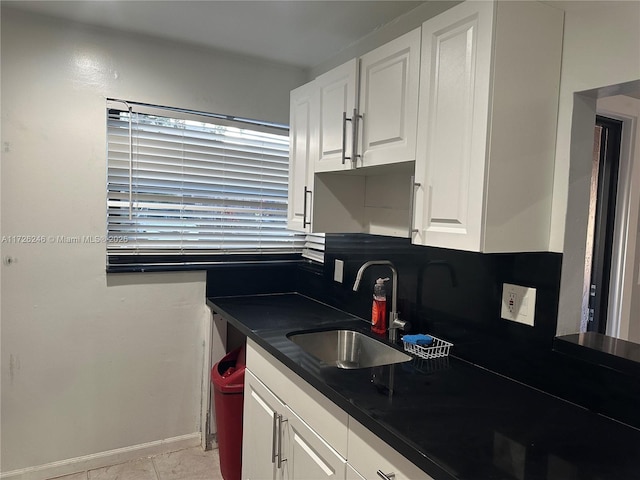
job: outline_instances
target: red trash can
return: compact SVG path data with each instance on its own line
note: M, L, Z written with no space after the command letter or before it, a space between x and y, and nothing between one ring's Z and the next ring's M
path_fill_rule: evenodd
M211 373L211 380L214 391L214 401L221 474L224 480L240 480L241 476L242 454L242 428L243 414L244 380L246 357L245 347L243 346L229 353L213 366Z

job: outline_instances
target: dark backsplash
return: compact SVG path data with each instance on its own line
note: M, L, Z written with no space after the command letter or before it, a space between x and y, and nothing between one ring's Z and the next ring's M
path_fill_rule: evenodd
M369 320L373 285L377 277L390 277L389 267L373 266L366 270L358 292L352 290L357 270L367 260L391 260L398 270L398 308L401 318L412 323L412 331L445 335L457 343L478 343L484 336L519 339L524 342L533 342L550 346L555 336L560 275L561 255L552 253L483 254L411 245L409 239L359 234L340 235L332 234L326 238L325 265L321 281L300 281L301 286L311 285L312 289L302 292ZM504 282L537 288L536 326L532 327L500 319L501 291ZM337 258L344 261L344 284L333 281L334 262Z
M352 289L357 271L364 262L370 260L391 260L398 270L398 309L401 319L412 322L411 332L429 333L454 343L452 354L490 370L639 428L640 414L636 407L640 399L640 379L612 369L588 363L554 351L552 347L556 331L562 254L547 252L503 254L485 254L411 245L409 239L361 234L326 234L325 267L304 263L210 270L207 277L207 296L218 296L296 291L366 319L370 319L373 284L376 278L390 276L389 267L373 266L366 270L357 293ZM502 286L504 282L536 288L535 327L500 319ZM333 281L335 259L344 260L344 282L340 283ZM387 291L389 305L392 291L389 284Z

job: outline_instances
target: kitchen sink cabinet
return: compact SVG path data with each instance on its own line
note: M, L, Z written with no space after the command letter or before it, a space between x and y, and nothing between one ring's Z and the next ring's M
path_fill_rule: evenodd
M285 445L288 456L284 466L286 472L285 478L293 480L303 479L316 480L331 479L344 480L346 475L346 461L299 417L289 408L287 410L289 414L286 423Z
M285 410L285 405L271 392L249 372L245 372L245 385L243 415L243 431L242 476L243 480L279 480L284 478L282 468L278 469L273 457L277 445L274 445L276 423L273 418Z
M312 387L280 362L252 341L247 340L247 369L258 379L284 404L299 416L312 429L342 457L346 459L347 447L348 414L324 396L318 394L317 390Z
M245 395L244 418L245 423L243 443L243 465L242 478L246 480L314 479L314 480L329 479L343 480L345 476L345 460L341 457L272 392L249 371L245 376Z
M381 478L377 472L395 475L395 480L433 480L425 473L312 387L254 342L247 340L247 370L245 378L243 457L243 479L337 479L359 480L363 478L374 480ZM280 466L277 460L281 453Z
M468 2L458 5L425 22L422 27L421 79L418 130L415 203L412 240L414 244L486 252L543 251L548 249L548 233L550 223L563 24L563 11L538 2Z

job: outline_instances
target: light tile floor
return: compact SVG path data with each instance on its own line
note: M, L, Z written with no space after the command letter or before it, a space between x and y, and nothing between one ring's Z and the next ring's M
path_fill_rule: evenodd
M217 449L204 452L199 446L187 449L140 459L125 463L55 478L55 480L222 480L219 464L219 455Z

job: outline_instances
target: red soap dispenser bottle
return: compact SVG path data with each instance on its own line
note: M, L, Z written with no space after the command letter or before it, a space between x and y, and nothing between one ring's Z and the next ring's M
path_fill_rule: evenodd
M389 278L378 278L375 283L373 291L372 318L372 324L371 328L374 333L381 334L385 334L387 329L387 319L386 296L385 286L384 282L389 280Z

